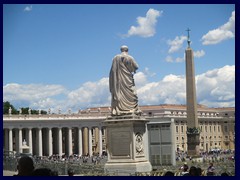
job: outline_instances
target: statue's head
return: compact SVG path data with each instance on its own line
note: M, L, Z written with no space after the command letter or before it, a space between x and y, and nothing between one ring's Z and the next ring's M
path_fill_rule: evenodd
M120 50L122 51L120 52L128 52L128 47L126 45L122 45L124 46L121 46Z

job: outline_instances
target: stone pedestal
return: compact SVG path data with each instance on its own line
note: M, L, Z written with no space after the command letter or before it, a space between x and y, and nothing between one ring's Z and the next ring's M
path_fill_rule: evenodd
M200 134L187 134L187 139L188 151L188 155L192 157L192 158L196 158L200 156L199 151L200 138Z
M114 173L117 175L133 175L137 172L149 172L153 169L148 159L148 135L146 125L148 121L144 118L140 116L121 116L119 117L112 117L108 118L105 122L107 129L107 140L108 160L105 166L105 172Z

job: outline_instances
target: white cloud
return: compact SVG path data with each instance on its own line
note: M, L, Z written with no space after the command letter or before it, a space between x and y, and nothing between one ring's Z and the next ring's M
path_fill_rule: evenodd
M216 29L210 31L206 34L203 36L201 40L203 41L202 44L205 45L217 44L223 41L228 39L236 37L235 36L235 10L234 12L233 10L232 15L229 19L228 22Z
M138 92L139 102L140 104L149 105L159 104L172 103L181 104L185 102L185 80L184 76L179 76L171 74L164 77L162 81L149 83L142 87L138 89L137 94Z
M178 36L173 40L169 40L168 39L167 44L170 45L170 50L169 48L168 53L172 53L176 52L181 48L184 41L188 39L187 38L186 36Z
M202 50L198 51L194 51L194 57L199 58L205 55L205 52Z
M167 56L165 59L166 62L174 62L174 58L173 60L172 56Z
M24 12L25 11L29 12L32 11L32 5L31 6L27 6L24 8Z
M146 73L141 72L137 72L134 76L134 80L135 80L136 87L139 87L137 88L144 86L147 82L147 77Z
M165 59L166 62L171 62L169 63L178 62L176 63L184 62L185 61L185 57L178 57L175 59L171 56L168 55Z
M177 57L175 61L178 62L184 62L185 60L185 58L184 57L180 58L182 57Z
M235 105L235 67L234 65L232 66L225 66L219 69L215 69L207 72L196 77L197 87L197 92L200 103L202 103L210 102L206 105L213 106L221 106L224 104L225 108L227 106L233 106L234 103Z
M129 30L127 35L123 35L126 37L129 37L135 35L137 35L143 37L151 37L156 33L155 28L155 26L157 22L157 18L162 15L163 12L162 11L158 11L153 9L149 9L147 13L146 12L146 17L137 17L137 21L138 25L137 27L135 26L131 26Z
M58 108L62 109L62 113L66 113L69 108L72 109L72 112L76 112L81 108L104 106L110 106L111 100L111 95L109 91L109 79L105 77L96 82L87 82L77 89L72 91L68 91L62 85L43 85L35 84L23 85L14 83L5 85L3 88L3 100L12 103L16 108L23 107L29 107L33 109L37 109L48 110L50 107L53 112L57 113ZM206 105L210 107L226 107L235 106L235 66L228 66L228 65L221 68L212 70L196 76L197 97L198 103ZM186 84L185 75L177 75L171 74L166 76L161 80L157 82L149 82L148 79L152 73L148 74L149 68L144 72L139 72L134 75L140 105L173 104L186 104Z
M88 82L84 84L79 88L76 90L72 91L68 94L67 99L66 106L67 106L74 109L82 107L89 107L110 105L110 101L109 83L109 79L107 78L103 78L97 82Z
M196 76L196 80L197 94L198 103L206 105L210 107L226 107L235 106L235 66L225 66L219 69L215 69L202 74ZM180 104L186 104L186 83L185 76L179 76L171 74L164 77L161 81L149 83L142 87L137 90L140 104L148 104L146 105L159 104L171 103Z
M47 109L50 107L58 106L60 102L60 100L56 100L57 96L67 94L67 91L63 86L59 85L51 85L33 84L23 85L15 83L11 83L13 84L8 84L3 87L3 101L8 101L14 103L19 107L15 107L17 108L22 107L38 108L43 109Z

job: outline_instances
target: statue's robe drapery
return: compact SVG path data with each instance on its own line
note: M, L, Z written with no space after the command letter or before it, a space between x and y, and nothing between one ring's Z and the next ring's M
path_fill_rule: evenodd
M122 54L116 55L113 59L112 66L110 71L109 80L110 91L112 95L112 100L111 104L112 110L112 115L120 115L136 113L138 112L138 98L136 93L134 80L133 75L133 74L138 68L138 66L133 57L123 52Z

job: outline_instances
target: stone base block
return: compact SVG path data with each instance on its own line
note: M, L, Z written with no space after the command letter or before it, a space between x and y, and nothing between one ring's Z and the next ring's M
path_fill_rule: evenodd
M136 172L150 172L152 171L152 167L149 161L145 161L147 162L124 163L106 163L105 166L105 173L110 173L112 175L120 176L124 176L135 175Z

